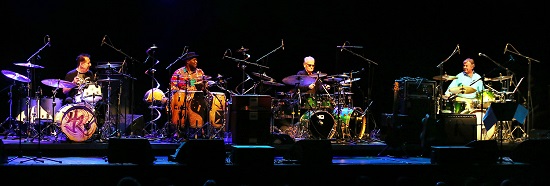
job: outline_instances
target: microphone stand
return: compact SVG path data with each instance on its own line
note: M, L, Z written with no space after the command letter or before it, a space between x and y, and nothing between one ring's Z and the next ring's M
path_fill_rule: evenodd
M123 73L122 75L131 79L132 79L130 86L131 86L130 97L130 110L133 114L134 112L134 107L133 103L134 97L134 83L137 78L135 78L129 75L127 75ZM106 34L102 41L100 46L106 45L114 50L118 52L127 58L130 59L132 64L134 63L132 62L139 62L139 61L125 53L121 50L116 48L112 45L106 42L105 41L105 37L107 37L107 35ZM118 123L120 121L117 121L115 135L116 133L119 138L122 136L117 134L119 134ZM122 84L123 83L120 83L120 87ZM106 116L109 117L111 116Z
M445 63L453 56L458 52L457 47L455 47L455 48L451 54L444 60L437 65L436 67L439 68L440 73L440 77L443 77L443 74L447 74L445 73L444 72L443 64ZM441 101L442 97L440 97L444 94L442 84L443 86L443 78L441 78L440 82L439 80L439 84L438 88L439 90L439 95L437 101L435 102ZM442 103L436 103L436 106L437 104L439 108L441 108L442 104L441 106ZM434 118L437 120L437 114L436 114ZM439 112L440 109L438 109L436 110L439 111L435 113L437 113Z
M269 69L269 67L255 63L250 62L248 61L235 58L228 56L224 56L224 58L228 58L233 60L233 61L241 63L241 62L244 63L257 66L261 68L264 68ZM243 82L241 84L249 80L247 78L245 81L245 71L246 65L242 64L239 66L241 66L243 75ZM244 91L244 86L243 84L241 94L244 94L245 90Z
M540 63L540 61L527 56L520 54L510 43L509 45L516 51L510 51L506 48L505 52L507 52L507 51L511 53L522 57L526 59L527 59L528 65L528 86L527 101L526 106L529 114L526 116L527 126L525 130L526 131L528 132L527 137L529 137L529 132L532 126L532 118L530 117L534 116L534 113L530 111L532 110L531 105L532 101L531 94L531 77L532 61Z

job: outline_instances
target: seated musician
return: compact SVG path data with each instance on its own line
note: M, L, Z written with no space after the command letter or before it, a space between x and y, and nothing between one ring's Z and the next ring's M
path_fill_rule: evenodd
M79 87L84 85L88 82L96 82L94 74L90 69L92 65L90 59L90 54L83 53L78 55L76 59L77 63L77 67L66 74L64 80L71 82L79 86L72 88L63 88L63 92L66 97L62 105L75 103L74 97L78 92Z
M463 71L456 75L457 79L454 79L448 87L443 98L446 99L452 98L450 99L456 98L457 101L462 101L466 102L466 107L463 113L468 113L469 111L473 111L473 105L471 105L474 100L478 92L482 92L484 89L483 81L480 79L482 78L478 73L474 72L475 63L473 59L468 58L463 61ZM450 90L454 88L463 88L467 92L461 93L454 93ZM473 88L474 92L466 93Z

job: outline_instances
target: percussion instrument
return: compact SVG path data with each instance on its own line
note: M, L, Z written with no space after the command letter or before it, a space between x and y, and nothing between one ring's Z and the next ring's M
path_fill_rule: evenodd
M79 103L77 104L71 104L65 105L56 113L55 117L55 121L59 124L62 131L70 140L77 142L82 142L88 140L94 134L97 129L96 119L94 115L94 109L91 105L84 103Z

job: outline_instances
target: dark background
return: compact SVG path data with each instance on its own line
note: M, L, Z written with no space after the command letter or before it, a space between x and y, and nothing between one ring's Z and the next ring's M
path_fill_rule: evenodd
M236 52L241 47L249 48L250 61L270 68L264 69L251 64L246 66L246 72L263 72L282 83L283 78L294 74L303 68L302 63L305 56L316 57L316 70L332 75L361 70L356 76L361 78L353 87L355 106L365 108L368 100L374 101L370 109L375 117L392 111L393 82L403 77L418 77L430 79L441 72L436 66L449 57L458 43L461 52L450 57L443 67L443 71L453 76L461 71L462 61L469 57L475 59L477 72L488 77L494 77L507 74L488 58L477 56L482 53L514 72L518 82L521 77L527 77L519 87L518 100L523 103L527 96L528 56L541 62L531 62L532 74L531 88L535 128L548 128L546 117L549 101L548 81L549 41L548 17L544 4L493 1L483 2L418 2L382 1L183 1L168 0L148 1L45 1L7 0L0 3L0 18L3 34L0 47L0 69L8 70L26 75L26 68L12 64L24 62L39 50L39 59L32 62L46 68L33 70L33 87L42 86L45 96L51 96L51 88L39 83L43 79L63 79L66 72L76 67L75 57L80 53L90 53L93 66L103 62L127 62L127 74L137 79L133 82L125 79L124 83L135 87L123 89L122 103L130 103L133 97L134 110L128 113L149 114L142 99L145 92L151 88L151 77L142 73L152 66L152 61L144 62L147 56L145 51L154 44L158 47L155 57L161 62L155 67L161 90L166 90L172 72L184 64L180 60L170 69L165 69L181 55L185 46L199 54L199 65L208 75L230 77L227 87L233 90L243 80L243 75L235 60L222 59L225 49L230 49L234 58L242 59L242 55ZM291 87L258 88L257 93L287 92ZM363 46L363 49L349 49L356 54L335 47L347 41L347 45ZM525 57L509 53L503 54L507 42ZM3 89L0 95L0 103L8 103L8 89ZM6 77L0 80L0 88L8 87L14 81ZM8 116L9 104L2 104L1 119ZM50 36L52 45L40 50L46 42L46 35ZM105 34L108 45L100 45ZM369 64L368 59L379 65ZM284 50L280 46L284 39Z

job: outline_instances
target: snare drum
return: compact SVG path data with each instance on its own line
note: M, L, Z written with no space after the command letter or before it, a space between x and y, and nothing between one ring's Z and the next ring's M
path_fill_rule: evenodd
M209 114L210 123L214 128L219 129L222 127L226 118L225 116L226 106L226 97L224 93L222 92L211 92L211 97L209 101L211 108Z
M94 116L94 109L91 105L83 103L77 104L71 104L65 105L57 112L55 116L55 120L60 126L63 133L71 140L76 142L80 142L85 141L91 137L97 129L96 119Z
M101 88L100 86L95 84L96 83L90 83L86 85L82 91L79 91L75 97L75 99L76 103L80 103L85 102L90 104L94 104L101 100L102 99L102 95Z
M476 98L474 101L474 108L477 109L487 109L490 105L490 104L496 100L495 96L492 91L488 90L484 90L484 91L476 93ZM481 101L483 104L483 108L481 108Z
M204 94L202 91L189 91L179 90L172 95L170 106L170 110L172 115L171 123L183 128L188 124L190 128L202 128L202 127L207 116L207 109Z

